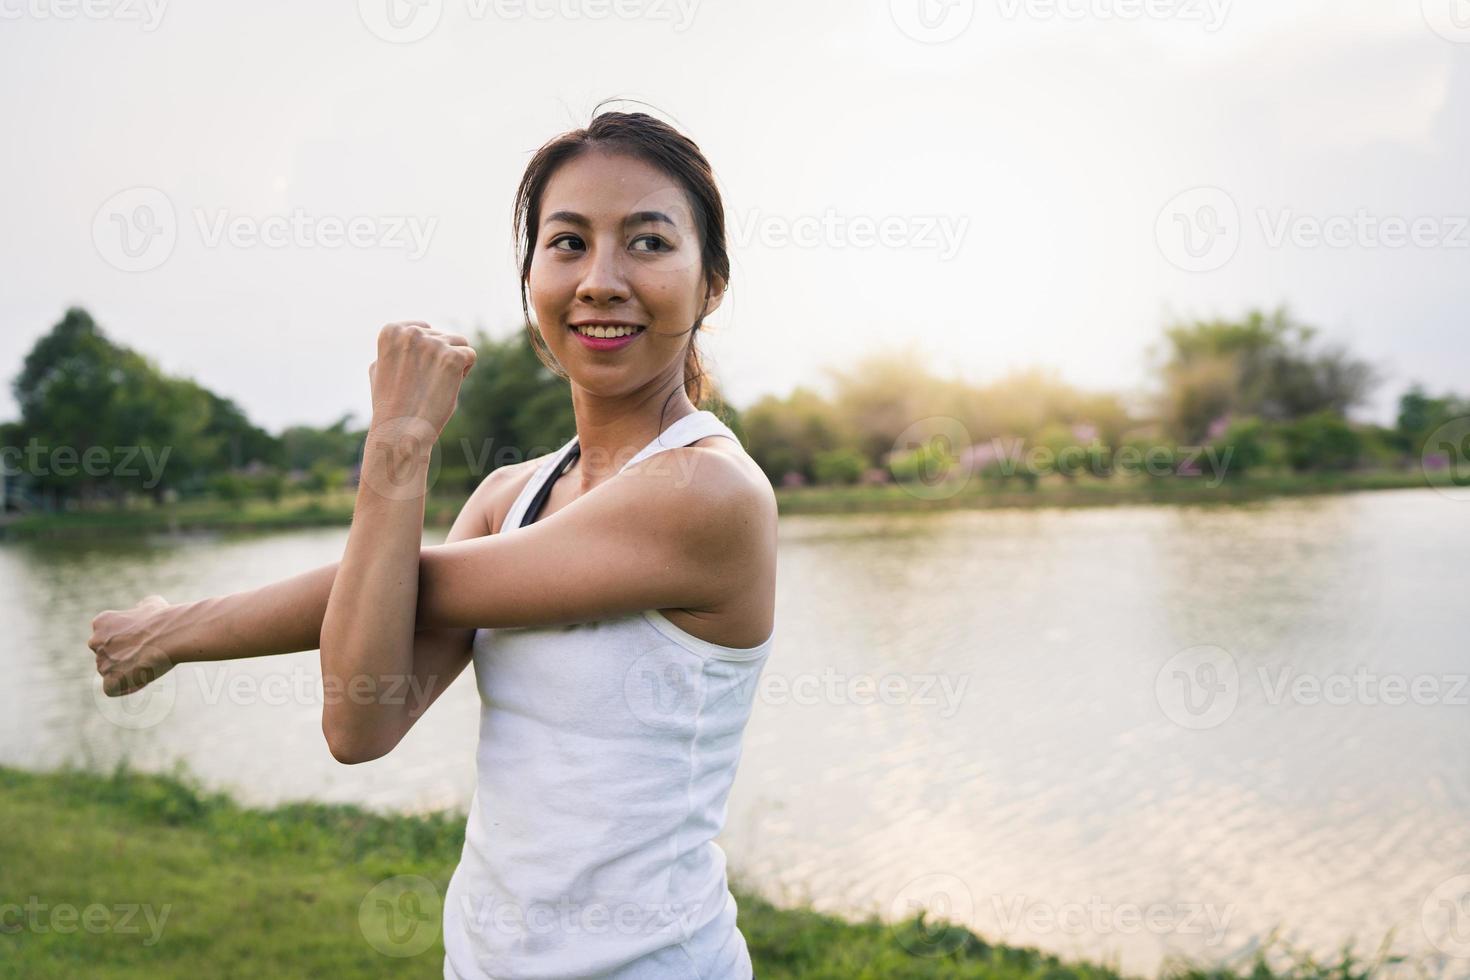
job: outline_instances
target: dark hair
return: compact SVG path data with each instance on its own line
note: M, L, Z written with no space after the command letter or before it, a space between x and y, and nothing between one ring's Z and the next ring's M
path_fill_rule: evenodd
M716 276L728 284L730 275L723 204L710 165L696 144L667 123L644 113L610 111L594 115L588 127L566 132L543 145L528 164L515 197L513 225L519 260L522 305L532 346L540 360L559 376L567 376L530 322L528 282L540 218L542 195L557 167L592 149L603 149L629 155L658 168L680 184L691 201L699 238L708 299ZM703 322L703 315L690 327L684 365L683 381L686 394L697 408L706 396L704 380L706 374L694 337Z

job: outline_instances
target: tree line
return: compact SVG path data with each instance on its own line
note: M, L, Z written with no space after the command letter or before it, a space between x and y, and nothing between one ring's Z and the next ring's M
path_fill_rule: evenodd
M1045 370L1027 370L984 385L940 376L911 352L881 351L828 374L826 391L807 385L738 410L715 395L706 405L731 426L773 483L780 485L882 483L978 453L983 475L1017 476L1032 483L1044 476L993 447L1041 447L1056 461L1068 459L1067 449L1085 449L1051 470L1066 480L1088 471L1103 477L1127 450L1147 451L1167 464L1161 473L1182 474L1186 447L1229 448L1233 476L1258 470L1326 471L1403 466L1420 458L1427 435L1450 419L1470 414L1470 400L1412 387L1400 397L1397 421L1388 428L1350 420L1380 382L1374 367L1279 311L1250 313L1242 319L1194 321L1169 326L1152 357L1153 390L1141 395L1083 391ZM84 309L71 308L31 349L12 385L21 418L0 425L7 496L50 508L114 505L138 498L214 497L232 502L257 497L275 500L290 492L325 493L354 483L365 434L349 413L322 428L297 424L274 434L252 423L241 406L188 378L169 376L150 358L109 338ZM523 332L502 341L476 336L478 358L437 448L436 492L463 496L493 469L558 448L576 432L567 383L540 363ZM929 438L916 421L942 419L944 439Z

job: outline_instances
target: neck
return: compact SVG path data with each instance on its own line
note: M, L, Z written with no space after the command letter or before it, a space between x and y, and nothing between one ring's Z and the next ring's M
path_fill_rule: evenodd
M632 457L676 421L698 410L689 399L681 382L671 397L667 385L658 385L616 398L608 398L591 393L573 384L572 389L573 403L580 455L565 478L578 481L582 494L616 474Z

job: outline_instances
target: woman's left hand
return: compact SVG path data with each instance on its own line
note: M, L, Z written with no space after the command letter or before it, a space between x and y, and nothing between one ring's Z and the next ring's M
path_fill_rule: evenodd
M373 407L373 424L408 430L431 429L436 440L455 410L460 386L475 363L476 353L465 337L436 330L421 322L411 321L385 325L378 335L378 358L369 368Z

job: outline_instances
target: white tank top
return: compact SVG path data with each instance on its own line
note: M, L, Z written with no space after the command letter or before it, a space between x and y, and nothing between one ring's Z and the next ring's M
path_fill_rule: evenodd
M754 648L728 648L693 636L653 609L641 613L569 626L477 630L473 642L475 677L482 702L477 760L478 777L460 861L448 885L444 906L445 977L452 980L615 977L621 980L749 980L753 971L726 879L725 856L714 840L722 828L756 687L775 635ZM699 410L674 422L619 469L619 474L651 455L713 435L735 436L712 412ZM499 533L515 533L539 488L558 473L576 438L545 458L510 509Z

